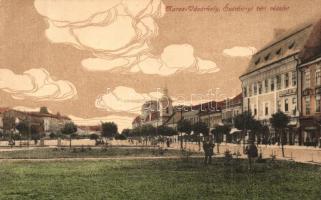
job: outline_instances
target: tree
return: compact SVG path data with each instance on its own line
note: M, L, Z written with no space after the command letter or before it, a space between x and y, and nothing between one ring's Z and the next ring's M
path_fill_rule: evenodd
M180 138L181 140L181 149L183 149L183 137L182 133L188 134L188 135L190 134L192 129L192 125L191 125L190 121L189 121L185 119L181 120L180 120L177 125L177 129L181 134Z
M204 136L208 136L209 134L209 129L206 123L202 122L198 122L192 125L192 129L194 133L197 136L198 140L199 148L199 152L201 149L201 138L200 134L202 133Z
M128 137L132 135L132 130L130 129L123 129L121 133L123 136Z
M115 140L125 140L128 138L124 135L122 134L118 134L118 132L115 136Z
M282 151L282 156L285 157L284 150L284 145L285 141L284 137L285 137L284 133L285 129L287 126L290 120L288 116L282 112L280 111L276 112L278 113L273 114L270 120L270 122L272 125L272 126L278 134L279 138L280 136Z
M21 134L28 134L29 127L28 126L26 122L22 121L20 121L16 126L16 128L19 132Z
M95 140L96 142L99 138L99 135L94 133L92 135L91 133L89 137L90 139L91 140Z
M118 132L118 128L116 123L112 122L103 122L101 126L102 126L102 130L101 134L103 138L104 136L106 139L114 137Z
M248 130L250 130L254 127L252 127L255 122L255 120L252 115L251 112L246 111L238 115L234 118L234 125L236 129L242 130L242 135L243 145L245 145L245 135L247 134ZM244 146L243 148L245 148Z
M156 128L153 126L149 124L145 125L142 126L140 132L142 137L143 136L145 139L146 144L147 146L148 138L151 137L155 137L156 135Z
M222 141L223 143L223 135L226 135L226 139L229 134L231 129L228 125L224 125L222 126L218 126L210 132L214 135L215 142L217 143L217 151L219 154L219 145Z
M72 122L68 122L70 123L66 123L62 129L61 131L64 135L68 135L69 137L70 142L69 147L71 148L72 137L74 133L75 134L77 131L77 126Z
M157 131L159 135L164 136L172 136L177 134L177 131L171 127L170 127L163 125L159 127L158 127Z

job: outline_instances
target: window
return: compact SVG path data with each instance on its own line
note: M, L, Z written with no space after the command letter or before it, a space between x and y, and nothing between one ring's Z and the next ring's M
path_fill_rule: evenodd
M306 96L305 98L305 102L306 110L305 108L306 112L306 115L309 115L310 113L310 96Z
M243 93L244 97L247 97L247 87L243 87Z
M316 85L321 85L321 70L319 69L317 69L315 74L316 78Z
M257 83L254 83L254 95L257 95Z
M290 49L292 49L294 47L295 43L294 41L287 47Z
M306 70L304 74L305 79L304 84L304 88L309 88L310 86L310 71L308 70Z
M265 61L267 61L270 57L270 53L268 54L264 57Z
M255 61L255 65L259 64L260 62L260 58L259 58Z
M264 82L265 90L265 92L268 92L269 85L268 84L268 80L267 78Z
M289 111L289 104L288 99L285 99L284 104L284 111L287 112Z
M296 97L295 97L293 98L292 99L292 110L294 116L296 113L296 108L297 104Z
M258 115L257 114L257 109L255 104L254 106L254 110L253 108L254 112L254 116Z
M269 113L268 103L265 103L265 115L267 116Z
M281 111L281 101L279 99L277 102L277 110L280 111Z
M274 79L272 77L271 81L270 85L271 83L270 87L270 90L273 91L274 91Z
M316 111L315 109L316 112L320 112L321 100L319 99L321 99L319 94L317 95L316 96L316 109L315 107Z
M282 76L278 75L276 77L277 84L277 88L278 90L281 89L281 77Z
M252 96L252 85L250 85L249 88L249 96Z
M289 75L287 72L284 76L284 85L286 89L289 85Z
M258 82L258 93L261 94L262 94L262 82Z
M296 81L297 77L296 71L293 71L292 74L292 86L296 86L297 80Z
M281 48L277 50L276 54L279 55L280 55L281 52Z

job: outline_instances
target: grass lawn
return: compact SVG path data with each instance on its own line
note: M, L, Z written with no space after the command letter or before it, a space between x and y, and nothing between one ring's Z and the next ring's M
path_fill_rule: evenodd
M247 162L242 160L238 162L225 163L223 158L216 158L211 166L204 166L200 159L191 159L187 162L182 160L161 160L91 161L62 161L58 162L4 161L0 162L0 199L108 199L144 199L148 200L161 199L235 199L312 199L319 200L321 196L321 167L309 165L278 161L272 163L256 164L256 169L251 173L247 171Z
M138 157L165 156L163 157L170 156L180 156L182 151L173 149L161 150L157 148L123 148L119 147L99 148L89 148L85 147L83 148L71 148L73 149L65 148L37 148L28 150L6 151L0 152L0 159L13 158L11 159L38 158L42 159L49 158L80 158L89 157L94 158L115 157L120 157L124 156L131 157L131 156ZM202 155L202 153L193 152L193 155Z

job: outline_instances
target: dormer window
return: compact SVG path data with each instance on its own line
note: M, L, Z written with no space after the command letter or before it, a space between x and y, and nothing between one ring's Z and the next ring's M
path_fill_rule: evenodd
M259 58L255 61L255 65L259 64L260 62L260 58Z
M292 49L294 47L295 43L294 41L287 47L290 49Z
M282 50L280 47L276 52L276 55L280 55Z
M270 57L270 53L268 54L264 57L265 61L267 61Z

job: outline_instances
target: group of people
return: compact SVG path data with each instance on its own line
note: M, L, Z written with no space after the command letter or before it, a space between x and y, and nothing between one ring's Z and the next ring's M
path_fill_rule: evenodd
M207 165L207 164L211 164L212 160L212 156L214 155L214 145L215 147L213 140L206 138L203 142L203 148L205 156L204 160L204 164ZM257 147L254 143L254 141L249 141L249 144L246 146L245 151L244 153L248 156L250 168L251 168L252 164L252 159L258 157L258 151Z

